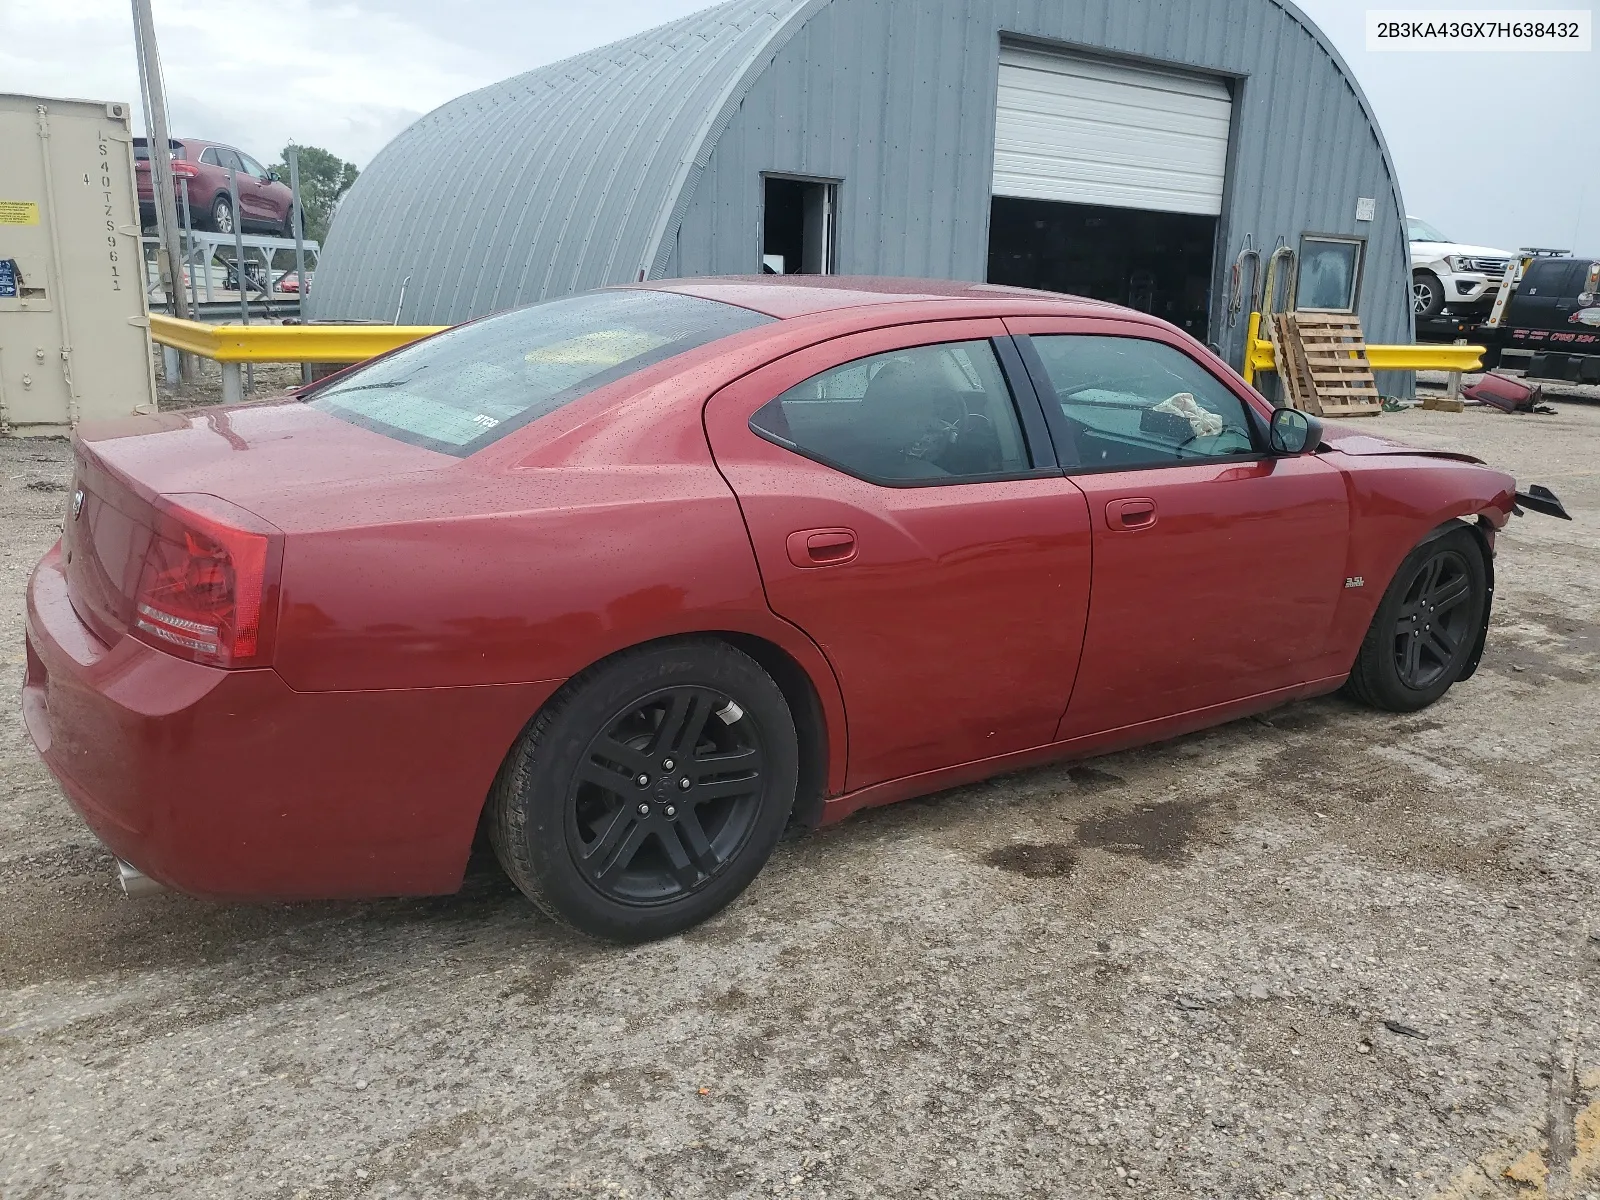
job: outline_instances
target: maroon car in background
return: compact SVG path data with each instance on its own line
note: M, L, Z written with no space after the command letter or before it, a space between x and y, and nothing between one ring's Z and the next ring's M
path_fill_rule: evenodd
M186 179L194 227L232 234L237 218L241 229L292 237L293 195L290 188L253 158L227 145L202 140L173 138L169 142L173 158L174 185L181 205L182 188ZM154 190L147 138L133 139L141 222L147 226L155 223ZM229 169L236 173L240 213L235 214L229 190Z

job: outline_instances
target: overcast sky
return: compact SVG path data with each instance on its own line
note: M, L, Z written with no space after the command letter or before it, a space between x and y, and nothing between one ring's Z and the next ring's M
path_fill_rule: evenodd
M153 0L175 133L232 142L264 161L273 161L288 140L321 145L364 166L383 144L422 113L463 92L705 7L703 0L276 0ZM1583 54L1367 53L1360 0L1299 0L1346 56L1375 109L1399 170L1408 209L1459 239L1509 249L1530 245L1600 249L1600 49ZM0 89L138 103L129 0L0 0ZM1449 8L1529 8L1533 0L1447 0ZM1445 8L1428 0L1381 0L1369 7ZM1538 0L1539 7L1593 7L1599 0Z

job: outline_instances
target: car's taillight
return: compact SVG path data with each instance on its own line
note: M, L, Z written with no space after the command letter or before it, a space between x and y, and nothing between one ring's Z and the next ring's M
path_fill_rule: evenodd
M229 503L208 495L184 495L162 499L136 593L132 632L143 641L195 661L222 667L258 666L269 662L277 608L277 574L281 556L281 533L263 521Z
M171 170L175 177L190 178L195 178L199 176L198 166L187 161L174 159L171 163Z

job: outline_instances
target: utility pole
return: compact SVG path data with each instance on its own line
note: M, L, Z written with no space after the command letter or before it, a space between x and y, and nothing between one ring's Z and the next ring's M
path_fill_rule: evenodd
M298 289L297 310L299 320L303 323L306 318L308 289L304 248L304 226L299 177L298 146L291 143L287 148L287 156L293 202L293 220L297 285ZM310 362L301 362L302 386L312 382Z
M170 134L167 123L167 106L150 0L132 0L136 44L148 123L147 138L159 237L167 259L169 278L166 290L172 302L174 315L187 321L192 315L182 282L181 265L185 263L179 230L174 182L170 154ZM182 353L179 364L179 376L186 379L192 376L192 357Z

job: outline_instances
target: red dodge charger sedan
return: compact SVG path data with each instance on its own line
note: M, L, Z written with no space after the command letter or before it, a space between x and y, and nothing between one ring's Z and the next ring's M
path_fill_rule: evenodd
M131 419L82 431L64 533L29 582L24 712L30 734L76 808L132 877L205 897L292 899L447 893L457 888L480 825L515 884L549 914L596 935L636 940L675 932L717 911L749 884L784 832L1027 765L1148 743L1337 688L1390 711L1422 708L1475 670L1488 626L1495 533L1523 503L1559 507L1468 456L1415 449L1269 405L1204 346L1162 321L1101 303L998 287L916 281L771 278L673 281L582 294L470 322L274 401Z

